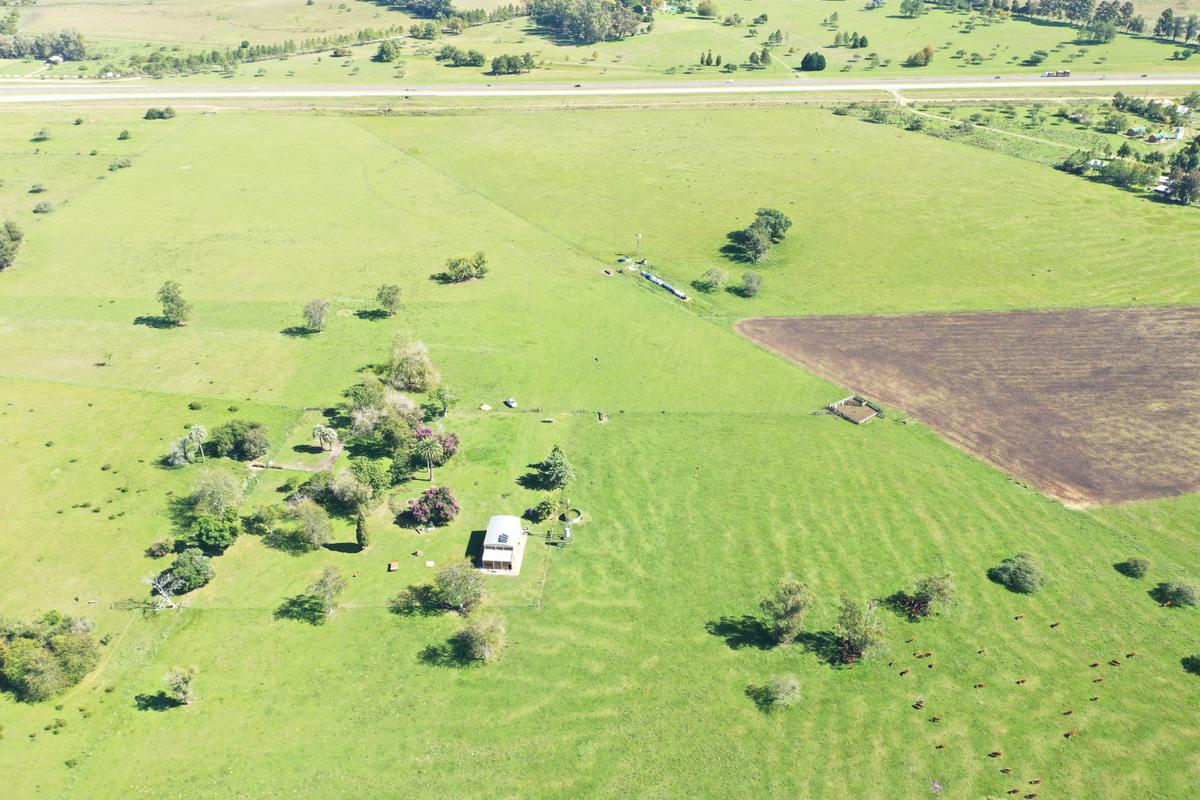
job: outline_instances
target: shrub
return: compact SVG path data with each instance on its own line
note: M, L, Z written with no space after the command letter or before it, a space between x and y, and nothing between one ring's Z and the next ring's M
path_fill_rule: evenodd
M44 184L40 183L34 183L29 190L29 193L33 194L37 194L46 192L47 188Z
M988 571L989 579L1006 587L1011 591L1024 594L1032 594L1038 591L1047 581L1045 574L1029 553L1020 553L1013 557L1006 559Z
M146 111L144 115L144 120L155 120L172 119L176 116L174 109L168 106L164 108L151 108Z
M937 613L938 609L952 606L957 597L956 586L950 575L929 575L918 580L911 594L903 594L904 609L910 619L916 620Z
M789 707L798 704L801 699L801 691L799 683L795 675L790 674L771 677L765 684L750 687L748 692L754 699L761 709L768 712Z
M1141 579L1147 575L1151 565L1147 559L1139 557L1132 557L1114 565L1115 569L1122 574L1133 579Z
M455 257L447 260L445 272L441 273L440 278L448 282L463 282L484 277L488 272L487 259L483 252L477 252L472 257Z
M162 558L174 551L175 543L173 539L159 539L148 547L145 552L146 556L155 559Z
M118 140L127 140L131 138L131 133L127 130L122 130L118 136Z
M707 292L712 292L718 289L726 283L729 278L729 273L723 269L717 268L713 268L706 271L695 283L696 287L701 290Z
M33 213L38 214L47 214L53 212L53 205L49 202L43 201L36 204L33 209Z
M560 507L558 502L553 495L548 495L533 507L527 510L526 517L536 523L542 522L557 516L560 512Z
M1200 588L1195 585L1176 582L1165 582L1158 585L1154 591L1155 598L1163 605L1176 606L1194 606L1200 603Z
M748 272L743 275L742 281L738 289L738 293L742 296L748 298L756 296L761 291L762 279L758 273Z
M465 655L474 660L486 663L492 662L500 656L507 644L507 632L504 618L496 614L480 614L469 619L466 626L458 636Z
M715 18L718 14L718 7L714 0L699 0L696 6L696 13L700 16L706 18Z
M483 578L470 560L463 560L443 567L435 576L432 587L433 597L440 606L464 614L468 614L481 603L487 592Z
M379 461L366 458L355 458L350 460L350 471L354 478L369 488L371 497L378 497L392 484L388 472Z
M419 524L437 526L448 524L459 512L459 506L450 489L444 486L430 488L417 498L412 501L409 510L412 516Z

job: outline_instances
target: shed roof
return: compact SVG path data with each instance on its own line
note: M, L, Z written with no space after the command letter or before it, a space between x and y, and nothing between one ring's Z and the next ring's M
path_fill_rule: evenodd
M522 530L521 522L518 517L509 515L498 515L490 518L486 531L483 544L484 548L497 547L515 547Z
M505 549L485 548L482 554L481 561L485 563L498 562L502 563L507 562L511 563L514 558L514 551Z

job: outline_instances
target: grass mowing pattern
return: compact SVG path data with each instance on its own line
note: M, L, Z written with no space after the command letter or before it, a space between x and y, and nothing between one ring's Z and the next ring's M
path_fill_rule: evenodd
M98 595L88 610L113 637L102 669L52 707L0 703L5 736L0 762L16 797L102 798L174 792L185 775L191 797L284 797L322 784L369 796L404 790L407 796L917 796L936 778L965 796L995 795L1037 776L1061 796L1186 796L1198 740L1190 716L1200 689L1178 660L1198 650L1193 612L1159 610L1144 592L1154 582L1200 572L1186 535L1200 512L1194 497L1083 514L1065 510L954 450L921 426L847 424L807 413L839 390L742 340L717 321L770 308L792 311L981 306L1192 298L1172 251L1194 251L1194 236L1178 214L1019 161L814 112L747 110L376 119L229 114L181 117L131 168L77 193L29 235L18 266L0 278L1 437L7 453L0 522L0 607L18 616ZM141 592L142 548L163 534L165 492L185 490L190 475L151 466L189 421L215 426L235 403L283 443L302 406L330 403L401 326L424 338L463 404L449 419L465 448L436 478L456 488L465 512L453 527L418 538L378 515L368 551L285 556L246 536L217 561L218 578L181 614L146 619L105 605ZM565 554L531 546L520 580L494 580L492 604L508 615L511 650L488 669L441 668L421 657L459 627L451 617L397 619L382 606L399 587L428 577L412 549L440 562L461 556L467 537L493 513L518 512L535 499L514 481L559 442L582 475L571 499L591 517ZM880 597L942 568L955 572L963 597L954 613L915 626L889 615L888 653L853 670L833 670L801 647L780 651L732 646L709 625L746 614L785 571L809 580L820 597L809 627L831 626L838 592ZM767 202L787 209L799 224L768 266L765 294L749 304L719 295L689 311L649 287L600 273L643 221L655 266L681 282L717 263L722 236ZM330 563L351 580L334 619L319 628L272 621L271 611ZM133 325L165 278L178 278L197 308L189 327L168 332ZM1031 599L987 582L986 569L1020 549L1037 553L1053 582ZM198 666L196 705L161 713L136 708L172 665ZM786 671L799 676L806 700L791 712L765 717L744 694L747 685ZM55 514L64 503L107 499L124 478L147 490L114 522ZM483 282L445 288L426 279L449 256L483 248L495 269ZM364 307L382 282L406 287L399 319L373 322L337 313ZM328 331L302 340L281 335L315 295L335 301ZM37 157L14 131L43 125L17 114L5 121L12 165L36 171ZM1156 564L1141 584L1118 575L1110 564L1137 552ZM1134 275L1110 252L1126 227L1143 254ZM1016 281L1024 261L1054 256L1056 281ZM1089 662L1139 652L1094 689ZM871 264L872 283L832 284L837 266ZM512 394L531 413L470 410ZM135 113L113 111L95 124L134 127ZM283 474L260 480L253 500L269 498ZM636 144L608 145L637 122ZM113 367L93 366L102 348L115 350ZM56 716L69 720L59 736L41 731ZM944 187L904 200L909 185ZM971 169L970 188L945 179ZM910 653L934 651L932 671Z

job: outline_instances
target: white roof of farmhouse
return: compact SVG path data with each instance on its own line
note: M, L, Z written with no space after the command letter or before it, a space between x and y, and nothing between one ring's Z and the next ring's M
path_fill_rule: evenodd
M518 517L507 515L496 515L489 520L483 544L484 548L501 547L515 547L522 530L521 522Z

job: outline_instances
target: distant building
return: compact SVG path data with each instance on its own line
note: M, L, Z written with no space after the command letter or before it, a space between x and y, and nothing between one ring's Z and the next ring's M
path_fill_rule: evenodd
M47 64L53 65L57 65L62 64L64 60L62 56L58 55L51 55L46 61Z

